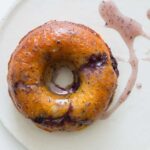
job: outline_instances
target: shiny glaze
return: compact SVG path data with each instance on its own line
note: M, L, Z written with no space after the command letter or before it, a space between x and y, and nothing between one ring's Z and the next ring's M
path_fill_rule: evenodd
M18 110L21 112L27 117L31 119L41 128L49 131L62 130L66 130L68 131L80 129L85 127L96 119L100 115L101 115L108 106L116 88L118 75L117 64L108 47L97 33L85 26L68 22L50 21L27 34L21 41L12 56L9 63L8 76L9 92ZM57 94L49 90L45 82L47 77L47 72L51 77L51 70L57 66L59 66L63 64L74 67L74 71L79 75L80 85L76 84L72 89L77 89L71 93L65 95Z

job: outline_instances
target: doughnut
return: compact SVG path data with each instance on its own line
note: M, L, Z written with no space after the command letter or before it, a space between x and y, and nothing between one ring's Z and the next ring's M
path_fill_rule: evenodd
M111 102L117 86L117 80L119 73L117 67L117 63L106 43L103 40L95 31L83 25L64 21L50 21L38 27L27 34L19 43L17 47L11 56L8 66L8 90L11 98L16 107L25 117L30 119L39 127L48 131L73 131L85 128L102 115L108 108ZM73 75L73 82L66 87L62 87L56 83L55 79L59 73L59 70L63 67L69 68Z

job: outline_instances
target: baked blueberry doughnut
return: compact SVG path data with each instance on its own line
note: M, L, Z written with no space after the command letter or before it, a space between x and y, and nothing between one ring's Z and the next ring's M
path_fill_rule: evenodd
M98 34L94 31L86 26L64 21L50 21L45 24L29 32L20 42L10 59L8 67L8 82L10 95L17 109L25 116L33 121L39 127L48 131L63 130L69 131L81 129L89 125L107 109L111 101L117 85L117 80L118 74L117 63L114 57L113 57L109 48ZM55 83L55 72L64 66L67 67L73 72L74 81L67 87L61 87Z

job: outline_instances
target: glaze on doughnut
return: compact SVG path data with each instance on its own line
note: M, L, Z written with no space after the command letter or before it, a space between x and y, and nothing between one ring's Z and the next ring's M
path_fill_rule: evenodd
M115 59L112 55L109 48L97 33L91 29L83 25L73 23L64 21L49 21L49 22L29 32L20 42L16 49L13 53L10 60L8 70L8 82L10 95L17 109L27 117L33 121L39 127L48 131L63 130L69 131L81 129L89 125L107 109L111 101L117 85L117 80L118 74L117 63ZM63 66L66 66L71 69L74 74L74 82L68 87L64 89L54 84L52 75L54 70L58 69ZM51 86L46 83L49 81L53 82ZM51 88L55 89L54 93Z

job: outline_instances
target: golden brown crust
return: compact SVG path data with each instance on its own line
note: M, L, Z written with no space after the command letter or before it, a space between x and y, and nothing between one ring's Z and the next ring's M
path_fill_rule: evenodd
M108 47L96 32L85 26L68 22L54 21L49 21L49 22L29 32L20 42L14 53L12 55L9 63L8 72L9 93L18 110L24 114L27 117L33 120L39 127L49 131L62 130L66 130L70 131L84 128L90 124L101 114L102 114L107 107L112 96L116 88L117 78L116 69L117 71L117 65ZM80 84L75 91L66 95L59 95L52 92L46 87L44 76L47 66L51 66L50 70L54 64L58 65L64 63L73 64L80 79Z

